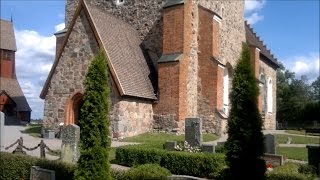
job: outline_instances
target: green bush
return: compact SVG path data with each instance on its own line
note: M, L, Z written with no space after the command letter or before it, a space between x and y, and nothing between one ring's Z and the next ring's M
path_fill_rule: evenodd
M94 179L111 179L110 170L110 166L108 156L111 143L109 136L109 120L108 115L109 109L109 105L108 101L109 93L107 70L106 59L102 50L101 49L97 56L92 61L85 78L84 85L85 86L84 101L80 111L79 125L81 129L80 134L80 157L77 163L77 168L75 172L75 179L79 180Z
M130 170L125 173L123 179L126 180L138 180L136 179L143 180L151 180L149 179L156 180L162 180L167 179L167 177L171 175L170 171L168 169L164 168L157 164L144 164L130 169Z
M248 45L244 44L242 49L242 53L234 70L233 83L232 90L230 94L231 108L228 120L228 139L225 144L226 154L226 160L229 167L232 179L263 179L266 169L265 161L261 159L264 148L264 137L262 131L263 122L257 105L257 99L259 92L256 79L252 65L252 62Z
M219 153L215 154L193 153L169 151L157 149L143 149L132 146L122 147L116 149L116 162L121 165L130 166L145 164L150 163L158 164L167 169L171 171L172 174L188 175L200 177L209 177L209 175L215 177L219 176L225 167L225 156Z
M0 152L0 168L2 171L0 174L0 179L4 179L4 180L8 179L13 180L18 179L16 180L25 179L29 179L30 175L30 171L32 166L39 166L40 168L49 169L55 171L55 175L57 180L69 179L73 179L73 175L75 167L74 165L64 163L57 161L52 161L38 158L25 155L20 155L9 153Z
M267 174L267 180L312 180L314 179L316 175L314 174L315 172L313 168L307 165L303 165L291 163L288 163L282 166L279 166L275 168L271 172Z

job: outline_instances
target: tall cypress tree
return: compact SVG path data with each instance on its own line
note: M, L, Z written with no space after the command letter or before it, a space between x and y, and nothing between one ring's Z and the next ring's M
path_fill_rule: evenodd
M225 145L227 153L226 159L229 166L230 173L233 180L235 178L240 179L264 179L264 174L266 170L265 161L261 159L264 148L264 137L262 131L262 119L257 106L258 89L256 80L250 58L250 52L248 46L244 43L242 50L241 56L234 70L233 85L230 97L232 105L228 121L228 139Z
M109 122L108 115L109 109L108 100L109 92L107 70L106 59L101 49L97 56L93 59L86 75L84 83L85 89L83 107L82 105L79 119L80 131L80 156L75 173L75 179L80 180L104 180L111 179L110 172L110 167L108 157L109 148L111 143L109 137Z

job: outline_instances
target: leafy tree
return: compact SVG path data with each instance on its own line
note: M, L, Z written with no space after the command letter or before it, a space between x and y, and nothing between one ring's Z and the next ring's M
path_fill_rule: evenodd
M311 85L312 92L312 96L313 100L318 101L320 101L320 76L318 76L318 77Z
M253 68L250 62L250 53L247 45L243 45L242 53L234 72L233 85L230 97L232 106L231 107L230 115L228 121L228 139L225 145L226 149L226 159L229 166L231 176L230 179L263 179L266 168L265 161L261 159L264 147L264 137L262 131L262 120L257 105L258 89L256 79L254 75Z
M289 70L286 70L284 66L280 63L280 67L277 72L277 121L281 122L285 121L291 123L303 123L303 119L301 119L301 115L302 111L307 104L311 101L311 89L306 76L301 76L301 79L296 79L294 72L290 72Z
M104 54L101 50L98 55L92 61L85 78L84 85L85 86L84 103L81 109L79 121L79 124L81 128L80 137L80 156L75 174L75 179L80 180L104 180L111 179L110 172L110 167L108 159L108 152L110 147L109 130L108 131L109 123L108 115L109 109L108 100L109 92L107 72L107 66L105 60Z

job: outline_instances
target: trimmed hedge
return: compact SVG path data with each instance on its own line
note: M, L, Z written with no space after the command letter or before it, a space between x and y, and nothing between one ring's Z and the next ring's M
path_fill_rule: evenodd
M75 165L63 163L59 161L52 161L38 158L29 156L27 155L20 155L9 153L1 152L0 155L0 168L1 172L0 175L0 179L13 179L11 180L29 179L30 177L30 171L32 166L38 166L45 169L49 169L55 171L56 180L71 179L73 179L73 174L75 169Z
M179 175L188 175L200 177L218 177L226 167L225 156L222 154L217 153L217 154L192 153L184 152L169 151L158 149L142 149L137 147L131 146L126 147L121 147L116 149L116 163L127 166L132 166L151 163L158 164L163 167L168 169L171 173Z
M168 178L171 174L169 170L160 166L161 165L155 164L146 164L142 165L132 168L124 174L123 180L138 180L136 179L143 180L151 180L149 179L156 180L164 180Z

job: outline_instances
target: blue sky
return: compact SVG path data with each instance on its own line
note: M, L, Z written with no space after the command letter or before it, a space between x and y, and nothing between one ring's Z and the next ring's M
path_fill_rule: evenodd
M319 76L319 0L246 0L245 12L245 17L275 56L284 64L286 68L296 73L296 78L306 74L311 82ZM64 27L64 14L65 0L36 0L32 1L26 0L1 0L1 19L5 19L10 20L12 14L15 30L16 38L18 49L16 56L16 66L18 79L33 111L32 118L43 118L43 101L39 97L43 85L51 68L54 59L55 47L55 38L53 34Z

